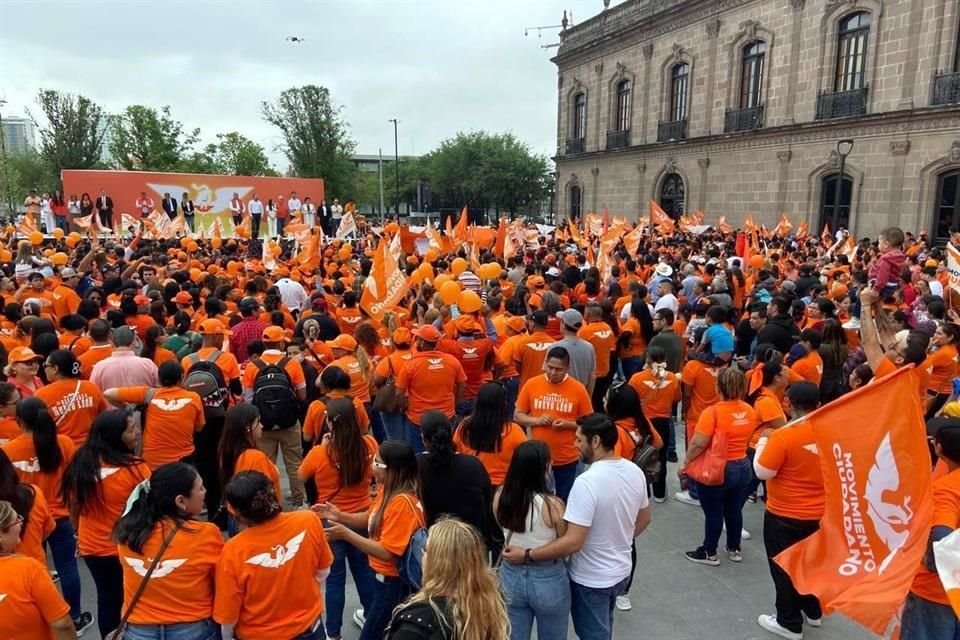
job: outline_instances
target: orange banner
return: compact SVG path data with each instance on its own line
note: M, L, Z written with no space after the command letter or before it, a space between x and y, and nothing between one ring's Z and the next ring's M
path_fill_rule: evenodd
M140 212L136 205L141 193L152 199L156 210L161 211L164 193L168 193L179 205L184 193L194 202L197 227L209 228L215 219L219 219L225 235L232 235L233 227L229 205L235 192L246 205L257 194L266 207L268 200L278 201L281 196L286 202L294 191L302 202L308 196L317 207L324 198L324 183L323 179L256 177L179 173L85 170L63 170L62 177L65 194L88 194L94 202L103 188L114 203L114 219L119 221L121 212L140 218ZM265 229L266 221L260 226Z

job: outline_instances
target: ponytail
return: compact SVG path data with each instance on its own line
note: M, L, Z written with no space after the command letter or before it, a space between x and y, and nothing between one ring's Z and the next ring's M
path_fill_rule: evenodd
M369 380L372 368L372 364L369 356L366 350L362 346L358 346L355 352L355 357L366 380Z
M33 442L40 470L45 473L53 473L59 468L63 461L64 457L57 440L57 433L56 424L43 401L35 397L29 397L21 400L17 407L17 417L27 428L32 434Z
M166 518L182 523L191 519L191 515L183 512L176 506L176 498L181 495L188 496L192 493L198 473L192 466L182 463L170 463L158 467L153 473L150 479L142 481L132 492L125 511L118 521L114 530L114 538L120 544L125 545L138 554L142 554L144 545L149 539L157 524Z

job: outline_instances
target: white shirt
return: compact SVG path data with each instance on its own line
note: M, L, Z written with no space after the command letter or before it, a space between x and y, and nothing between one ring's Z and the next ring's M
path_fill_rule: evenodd
M288 210L291 216L300 211L302 204L300 200L296 198L292 198L287 201L288 206Z
M649 505L644 474L638 467L624 458L595 462L576 479L570 494L564 518L567 522L589 528L582 549L569 557L568 572L571 579L581 585L593 588L609 588L624 580L631 571L631 547L636 520L640 511Z
M938 296L942 298L944 295L944 290L942 285L939 281L933 278L928 281L929 287L932 295Z
M332 217L335 219L341 218L343 213L343 209L341 205L335 203L331 208Z
M659 297L654 309L655 312L661 309L670 309L675 315L678 313L679 303L677 297L672 293Z
M632 306L632 302L627 302L624 306L621 311L619 319L621 323L624 323L630 318ZM652 305L647 304L651 317L655 311Z
M303 309L305 304L309 303L309 296L301 284L285 276L276 282L276 286L279 290L282 302L289 309Z
M251 215L262 215L264 208L262 201L256 199L250 201L248 205L248 210Z

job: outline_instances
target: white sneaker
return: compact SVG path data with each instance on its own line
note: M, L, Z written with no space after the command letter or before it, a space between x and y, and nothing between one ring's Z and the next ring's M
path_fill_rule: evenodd
M750 540L753 536L745 529L741 529L741 540ZM725 534L727 530L725 523L722 528L722 532Z
M820 628L822 625L822 617L818 618L809 618L804 612L803 616L806 623L810 626L816 628Z
M775 615L760 615L757 620L759 626L766 630L789 640L802 640L804 634L793 632L783 627L778 623Z
M694 506L700 506L699 500L694 498L690 496L689 491L681 491L674 494L674 499L682 503Z
M352 617L354 624L358 627L362 629L365 624L364 608L360 608L355 610Z
M742 551L738 550L732 550L726 549L729 558L732 562L739 563L743 561Z
M654 497L653 499L656 504L665 503L666 499L666 497Z
M628 611L632 609L632 604L628 595L617 596L615 602L616 608L622 611Z

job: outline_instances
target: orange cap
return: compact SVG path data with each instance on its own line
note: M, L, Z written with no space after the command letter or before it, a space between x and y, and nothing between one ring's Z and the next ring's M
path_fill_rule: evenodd
M17 363L30 362L36 360L43 360L43 357L36 353L30 347L17 347L10 351L8 359L8 363Z
M282 327L274 326L270 326L263 330L262 337L262 341L273 343L286 341L286 335Z
M215 318L210 318L200 323L199 328L199 333L205 335L223 335L228 336L233 333L225 327L221 321Z
M519 316L515 316L508 319L505 325L510 329L518 333L522 333L526 328L526 321L524 317Z
M332 349L339 349L347 351L353 351L357 349L358 345L355 339L347 334L341 334L331 341L325 341L325 344Z
M395 329L392 335L392 342L396 345L411 345L413 337L409 329L402 327Z
M462 315L455 318L454 325L459 334L472 334L478 329L477 324L471 316L467 315Z

